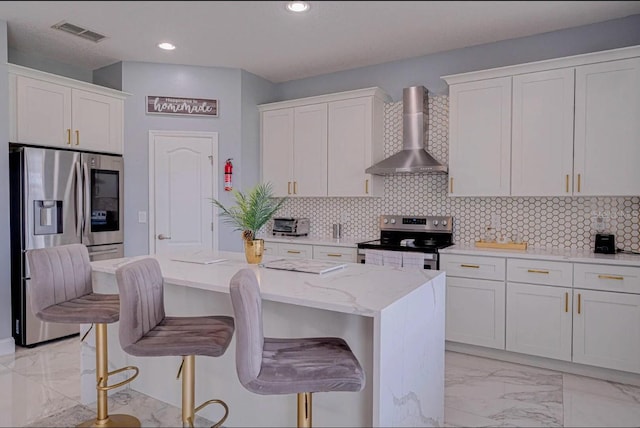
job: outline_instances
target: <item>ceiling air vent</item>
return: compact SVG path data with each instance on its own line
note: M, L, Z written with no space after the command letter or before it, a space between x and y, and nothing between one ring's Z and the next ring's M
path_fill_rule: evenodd
M50 28L58 29L85 39L90 40L97 43L106 38L106 36L100 34L82 27L63 21L56 24Z

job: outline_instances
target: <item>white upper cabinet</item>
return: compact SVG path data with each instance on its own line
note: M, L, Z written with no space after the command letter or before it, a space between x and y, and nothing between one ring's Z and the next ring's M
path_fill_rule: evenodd
M373 119L382 117L383 102L379 99L372 97L365 97L329 103L329 118L328 153L328 193L332 196L354 197L361 196L382 196L383 177L364 173L365 169L375 163L374 159L382 159L382 121Z
M450 99L450 172L449 195L454 196L635 196L640 195L640 170L637 166L640 152L640 45L613 50L443 77L449 85Z
M575 149L575 171L577 183L574 189L578 195L604 195L635 196L640 195L640 169L637 164L640 159L640 58L614 61L576 67Z
M511 165L511 196L566 196L573 194L573 141L574 69L568 68L513 76L512 160Z
M273 187L274 195L282 197L291 194L291 178L293 175L293 139L294 113L292 108L262 112L261 118L262 164L264 181L269 181Z
M273 183L276 196L304 196L309 197L332 196L382 196L382 177L366 175L364 170L382 158L383 105L391 99L378 88L365 89L261 105L262 181Z
M124 94L117 91L40 72L22 67L10 65L10 138L11 142L90 151L121 154L123 150L123 118Z
M293 194L297 196L315 197L327 195L327 103L321 103L294 108L294 134L293 157Z
M511 77L506 77L459 84L450 87L450 114L449 193L456 196L482 196L487 195L502 196L510 194L511 111Z

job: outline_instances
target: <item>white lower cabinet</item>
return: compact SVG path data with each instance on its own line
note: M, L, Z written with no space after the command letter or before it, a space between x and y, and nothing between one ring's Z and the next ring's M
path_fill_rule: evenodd
M285 242L278 242L270 241L265 239L265 255L276 256L287 258L292 258L311 259L355 263L357 256L357 249L354 247L334 246L324 245L302 244Z
M573 289L575 309L573 320L573 361L579 363L638 373L640 373L640 295L577 289Z
M506 294L506 350L539 356L571 361L572 311L572 288L508 282Z
M500 349L504 349L505 345L505 281L482 280L454 277L447 277L446 306L446 340Z

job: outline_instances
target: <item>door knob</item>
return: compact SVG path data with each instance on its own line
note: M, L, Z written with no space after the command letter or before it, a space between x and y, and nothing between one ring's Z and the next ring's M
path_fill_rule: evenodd
M167 236L163 234L159 234L157 238L157 239L162 240L171 239L171 236Z

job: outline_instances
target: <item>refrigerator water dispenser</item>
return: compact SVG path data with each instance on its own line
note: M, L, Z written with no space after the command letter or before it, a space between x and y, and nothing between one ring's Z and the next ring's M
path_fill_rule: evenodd
M54 200L34 200L34 218L35 222L34 227L34 235L43 235L58 234L63 232L62 211L62 201Z

